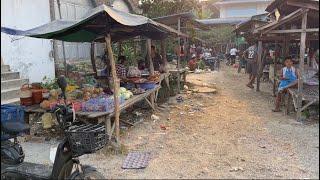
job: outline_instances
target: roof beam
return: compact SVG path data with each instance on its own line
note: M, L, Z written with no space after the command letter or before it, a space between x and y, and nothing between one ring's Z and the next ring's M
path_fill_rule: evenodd
M259 31L264 31L260 33L263 34L264 34L284 24L285 23L286 23L298 17L303 14L303 13L308 10L304 9L301 8L284 17L278 21L275 21L264 26L262 26L254 30L254 33L259 33Z
M319 11L319 6L317 6L303 2L299 1L287 1L287 5L291 6L295 6L297 7L311 9Z
M303 32L303 29L290 29L288 30L272 30L268 32L271 34L275 34L290 33L299 33ZM309 28L311 29L307 29L304 31L309 32L319 32L319 29L317 28Z

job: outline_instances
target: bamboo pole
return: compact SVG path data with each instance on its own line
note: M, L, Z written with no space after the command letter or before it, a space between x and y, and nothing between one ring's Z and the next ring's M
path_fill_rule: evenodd
M120 111L119 94L120 82L117 76L115 62L112 50L111 42L111 38L110 34L107 34L106 38L105 36L106 45L108 53L108 57L110 61L112 75L113 79L114 89L114 103L115 119L115 123L116 141L119 146L120 140L120 136L119 121ZM105 123L107 123L106 121Z
M297 103L298 107L297 112L297 120L300 120L301 118L302 99L303 85L303 81L302 77L304 73L304 60L306 41L306 37L307 19L307 12L305 12L302 16L302 23L301 27L303 31L302 31L301 35L300 46L300 56L299 69L300 71L298 79L298 94Z
M260 85L261 69L263 68L262 55L262 42L260 39L258 42L258 67L257 80L257 84L256 91L259 92L260 90Z

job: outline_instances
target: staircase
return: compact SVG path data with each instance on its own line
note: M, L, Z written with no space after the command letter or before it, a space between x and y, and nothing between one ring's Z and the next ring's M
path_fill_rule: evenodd
M1 65L1 105L4 104L19 104L20 102L20 89L23 84L28 82L28 80L26 79L21 79L20 77L20 73L18 72L14 72L10 71L10 66L8 65Z

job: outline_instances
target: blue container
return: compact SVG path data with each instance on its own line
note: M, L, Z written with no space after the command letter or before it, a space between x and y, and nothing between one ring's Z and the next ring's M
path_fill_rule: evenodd
M21 106L17 105L11 105L7 104L5 105L1 105L1 123L4 122L9 121L13 121L18 122L25 123L24 120L24 110ZM1 140L5 140L10 139L10 136L1 132Z
M156 85L155 83L142 83L137 85L142 89L147 90L154 89Z

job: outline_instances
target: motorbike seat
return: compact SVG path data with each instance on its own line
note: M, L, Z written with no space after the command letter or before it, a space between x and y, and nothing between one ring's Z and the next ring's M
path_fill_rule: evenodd
M12 135L16 135L20 133L25 132L29 130L30 130L30 129L29 125L21 122L1 122L1 130L5 133Z

